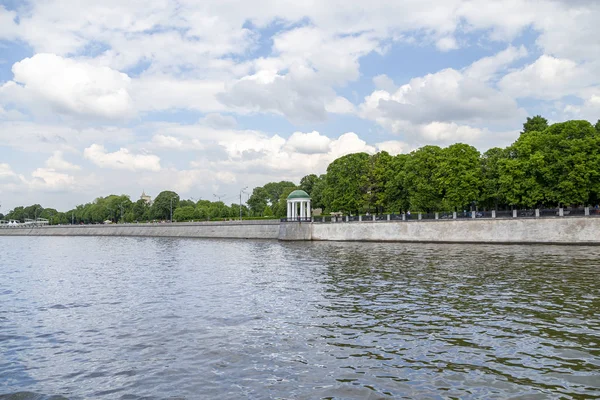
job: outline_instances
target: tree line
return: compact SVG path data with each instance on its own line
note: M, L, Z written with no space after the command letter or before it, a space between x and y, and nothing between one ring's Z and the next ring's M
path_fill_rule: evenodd
M321 208L324 213L341 212L346 214L403 212L409 210L422 212L525 208L539 208L578 205L597 205L600 201L600 120L594 125L584 120L573 120L549 125L546 119L538 115L527 119L517 140L506 148L492 148L482 153L469 144L457 143L444 148L431 145L424 146L408 154L391 155L384 151L371 155L364 153L350 154L339 158L330 163L325 174L304 176L298 184L289 181L271 182L255 188L241 211L242 217L285 217L287 212L286 198L293 190L302 189L311 195L313 208ZM156 220L170 220L172 210L173 220L178 221L240 218L240 205L235 203L228 206L223 201L183 200L173 191L162 191L151 205L142 200L132 202L127 195L108 195L63 213L37 204L26 207L17 207L1 218L19 220L41 218L50 219L52 224L116 222L142 222Z
M190 199L181 199L177 193L172 191L162 191L151 204L142 199L132 202L128 195L112 195L97 198L92 202L76 206L74 209L64 212L60 212L51 208L45 208L38 204L25 207L16 207L5 215L0 215L0 219L24 221L26 219L44 218L49 220L51 224L90 223L102 223L106 221L131 223L135 222L164 221L170 220L172 211L173 221L207 220L239 217L240 211L239 203L228 206L222 201L213 202L206 200L195 201ZM242 216L248 217L249 211L247 207L242 204Z
M251 211L258 213L268 210L277 216L286 216L285 198L290 191L299 188L308 192L312 199L313 208L320 208L325 212L340 212L348 214L371 213L398 213L412 210L421 212L531 208L586 205L596 205L600 200L600 120L594 125L587 121L573 120L549 125L546 119L538 115L527 119L517 140L506 148L492 148L482 153L469 144L457 143L444 148L432 145L424 146L408 154L391 155L384 151L371 155L364 153L350 154L336 159L329 165L325 174L304 176L298 187L293 187L290 182L269 183L261 188L255 188L248 202ZM272 188L284 186L279 195Z

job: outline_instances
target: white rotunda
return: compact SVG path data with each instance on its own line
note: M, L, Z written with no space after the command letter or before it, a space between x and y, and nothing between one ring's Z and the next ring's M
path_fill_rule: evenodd
M311 198L305 191L301 190L294 190L287 198L287 220L307 219L311 219Z

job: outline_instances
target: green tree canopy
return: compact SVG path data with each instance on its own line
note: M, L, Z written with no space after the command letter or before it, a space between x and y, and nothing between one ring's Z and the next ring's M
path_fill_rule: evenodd
M325 204L327 209L332 211L353 212L360 212L363 208L364 202L363 197L367 188L365 184L369 161L369 155L366 153L354 153L338 158L328 165L325 181L326 185L323 195Z
M179 196L176 192L170 191L161 191L154 201L151 207L151 215L154 219L165 220L169 220L171 215L171 204L174 213L179 204Z
M410 207L415 211L442 210L443 191L442 182L440 178L440 172L439 165L441 165L444 155L443 151L440 147L428 145L412 152L405 165L404 186L408 192Z
M548 128L548 121L540 115L537 115L533 117L527 117L526 121L523 125L523 131L520 133L525 133L535 131L541 132Z

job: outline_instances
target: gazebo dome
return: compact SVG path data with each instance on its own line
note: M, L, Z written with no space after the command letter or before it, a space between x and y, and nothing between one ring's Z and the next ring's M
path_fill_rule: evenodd
M295 190L289 194L287 198L288 200L293 199L310 199L310 197L305 191L301 190Z

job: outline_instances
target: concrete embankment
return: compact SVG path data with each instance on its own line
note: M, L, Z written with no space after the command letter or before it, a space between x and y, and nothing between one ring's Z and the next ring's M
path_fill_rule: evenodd
M0 229L0 235L23 236L130 236L153 237L178 237L201 238L265 239L277 239L279 234L279 220L261 220L259 221L228 221L218 222L151 224L131 224L97 225L53 226L30 228L6 228Z
M439 221L379 222L312 224L309 240L320 241L374 241L381 242L390 241L403 242L482 243L530 244L538 243L551 244L600 244L600 218L592 217L580 218L572 217L568 218L519 219L483 219L456 221Z
M277 239L287 241L360 241L395 242L483 243L530 244L536 243L551 244L589 244L600 245L600 217L582 217L560 218L494 219L418 221L327 223L293 222L281 223L277 220L259 221L237 221L201 223L92 225L39 227L35 228L0 228L0 235L47 236L127 236L252 239Z

